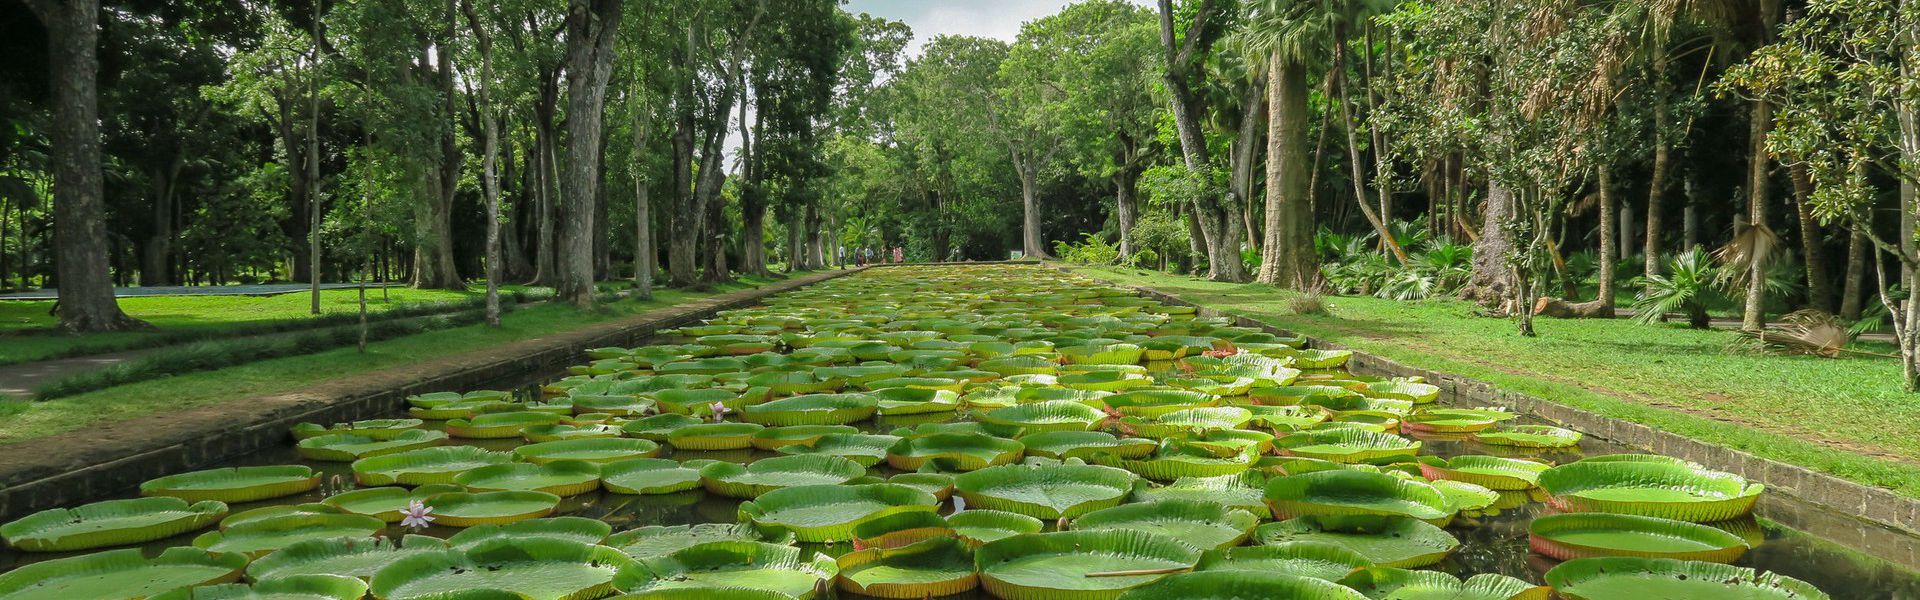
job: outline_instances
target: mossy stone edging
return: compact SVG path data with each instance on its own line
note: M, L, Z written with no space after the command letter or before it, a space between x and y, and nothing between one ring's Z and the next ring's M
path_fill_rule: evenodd
M1419 376L1441 389L1441 399L1457 405L1506 407L1520 414L1532 415L1587 435L1635 449L1676 457L1763 483L1770 489L1827 510L1898 531L1888 533L1920 536L1920 501L1883 488L1868 486L1823 473L1631 422L1606 416L1521 393L1504 390L1488 382L1457 375L1409 366L1334 342L1307 335L1308 347L1354 352L1347 367L1357 374L1397 377ZM1259 328L1274 334L1294 334L1255 318L1190 302L1170 293L1147 287L1114 282L1094 277L1100 282L1128 289L1170 305L1193 306L1209 313L1233 319L1236 325ZM1834 540L1861 549L1884 547L1872 532L1863 531L1859 540ZM1901 557L1887 557L1903 564L1920 564L1920 551L1909 547Z
M587 348L635 345L659 330L696 322L719 311L751 305L769 296L860 271L854 268L793 278L752 289L721 294L575 330L315 384L306 388L161 414L0 446L0 523L41 510L128 494L144 481L169 474L205 468L258 451L287 445L290 426L302 422L337 422L390 416L404 409L407 395L516 385L585 361Z

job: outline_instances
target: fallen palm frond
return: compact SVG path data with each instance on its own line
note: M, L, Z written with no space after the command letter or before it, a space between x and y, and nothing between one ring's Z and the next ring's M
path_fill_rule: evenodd
M1844 353L1891 358L1898 358L1891 355L1847 349L1845 345L1852 337L1845 322L1835 315L1814 309L1803 309L1783 316L1781 323L1772 329L1757 331L1741 331L1741 335L1755 340L1776 351L1798 354L1836 358Z
M1737 225L1734 237L1724 246L1715 252L1715 258L1723 267L1720 271L1721 285L1736 295L1743 293L1751 278L1749 274L1755 270L1764 269L1773 258L1781 239L1765 224L1752 224L1743 222Z

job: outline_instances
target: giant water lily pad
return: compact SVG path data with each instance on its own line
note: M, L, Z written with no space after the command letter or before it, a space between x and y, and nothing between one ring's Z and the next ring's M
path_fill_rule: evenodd
M651 458L636 458L608 463L601 467L601 484L609 492L620 494L644 495L667 494L691 490L701 487L701 477L700 468L671 459Z
M338 509L342 512L379 518L388 523L397 523L404 519L403 511L414 502L423 502L435 495L453 492L464 491L461 486L448 484L432 484L420 486L411 490L400 487L383 487L365 488L334 495L322 500L321 503Z
M1501 422L1517 418L1514 413L1502 409L1488 408L1434 408L1419 411L1405 418L1402 424L1403 430L1444 434L1472 433L1489 429Z
M603 521L581 517L554 517L521 521L504 525L480 525L465 529L446 539L448 546L457 549L471 549L491 540L507 538L522 540L537 538L554 539L585 544L601 544L612 532L612 526Z
M303 493L318 487L319 477L312 468L304 466L258 466L210 469L158 478L142 483L140 487L143 496L168 496L192 502L211 501L238 503L270 499Z
M794 445L778 447L777 451L783 454L814 454L844 457L857 463L864 467L870 467L884 460L888 449L900 440L899 436L856 434L830 434L821 437L811 445Z
M1370 515L1411 517L1443 525L1452 518L1455 509L1444 494L1430 485L1377 472L1341 469L1274 478L1268 482L1265 494L1277 518L1326 515Z
M1263 496L1268 477L1256 470L1233 474L1204 477L1183 477L1163 486L1141 486L1136 489L1134 496L1135 501L1181 500L1210 502L1249 511L1266 518L1271 516L1271 510Z
M558 423L564 420L563 416L547 412L527 410L522 411L487 413L475 415L469 419L457 419L449 420L446 425L447 434L457 438L484 439L516 438L522 436L525 428L532 425Z
M353 477L361 485L379 486L395 484L413 486L432 484L451 484L457 475L471 469L513 461L513 455L502 452L492 452L469 446L448 446L417 450L358 460L352 464Z
M1126 416L1149 418L1155 418L1172 412L1215 405L1219 400L1216 396L1204 392L1180 389L1138 389L1099 398L1100 402Z
M1110 454L1126 458L1139 458L1151 454L1157 447L1157 443L1152 440L1136 438L1119 438L1112 434L1098 431L1052 431L1025 435L1017 439L1026 449L1026 455L1060 459L1073 458L1086 459L1099 454Z
M984 589L996 597L1008 600L1038 600L1092 598L1113 598L1122 592L1163 578L1169 570L1190 567L1199 559L1199 552L1190 546L1168 537L1138 531L1102 530L1017 535L987 543L975 551L975 563Z
M348 435L356 435L376 439L388 439L425 426L422 419L373 419L334 424L328 427L312 423L301 423L291 428L292 434L298 441L325 435L343 434Z
M1603 460L1577 462L1552 468L1539 475L1539 484L1550 495L1549 504L1560 510L1570 512L1603 512L1657 517L1696 522L1725 521L1749 514L1764 488L1761 484L1751 483L1736 475L1667 462Z
M442 494L431 499L430 514L438 525L454 527L468 527L482 525L502 525L546 516L553 513L560 500L559 496L543 492L531 491L494 491L490 492Z
M775 490L798 486L843 484L866 474L866 468L844 457L816 454L804 454L765 458L746 465L724 462L717 462L706 466L700 470L700 484L710 492L727 497L752 499Z
M1275 446L1290 455L1347 463L1369 462L1394 457L1410 457L1415 455L1421 447L1421 442L1406 439L1395 435L1359 429L1341 428L1298 432L1276 440Z
M660 452L659 444L643 439L578 439L547 442L524 445L514 449L514 455L528 462L542 464L558 461L580 461L603 464L616 461L657 456Z
M286 546L305 541L343 537L370 537L386 528L387 522L374 517L346 514L288 514L233 525L198 536L193 541L194 546L216 553L239 553L257 557Z
M707 451L747 449L753 446L753 436L765 428L763 425L752 423L723 423L701 423L682 426L675 429L667 435L667 443L680 450Z
M1100 509L1118 505L1131 493L1139 477L1122 469L1091 465L1058 464L1041 466L1007 465L973 471L955 477L955 492L972 506L1012 512L1042 519L1072 518Z
M762 526L776 526L792 531L798 540L805 542L827 542L853 539L853 528L865 521L901 512L916 511L935 511L938 501L929 493L906 486L881 483L861 485L821 485L790 487L769 492L739 507L741 518Z
M678 588L704 589L713 587L742 588L774 592L788 598L803 600L815 598L816 590L828 587L839 574L838 566L833 560L817 553L789 546L749 541L715 541L696 545L648 559L642 563L622 570L615 581L615 587L623 592L654 592Z
M323 574L351 576L366 579L385 566L407 556L444 550L447 546L443 540L425 535L410 535L399 539L359 536L308 540L288 545L247 565L248 578L259 581L294 576Z
M311 574L286 577L249 584L221 584L182 589L152 597L152 600L361 600L367 591L367 585L358 578L323 574Z
M1023 432L1030 433L1057 431L1083 431L1092 429L1107 416L1098 409L1079 402L1064 400L1054 400L992 409L982 413L976 413L974 418L984 423L1020 428Z
M303 439L297 443L296 450L303 458L316 461L349 462L362 458L390 454L439 445L448 440L448 435L443 432L416 429L406 431L384 439L356 434L329 434Z
M1195 500L1165 500L1121 505L1092 512L1073 520L1073 530L1108 530L1119 529L1143 531L1167 536L1203 550L1234 546L1245 540L1261 519L1253 513L1214 502Z
M9 600L135 600L189 587L235 581L249 560L242 554L215 554L197 548L171 547L154 558L148 558L138 549L121 549L31 564L0 574L0 597Z
M634 420L629 422L621 428L628 437L657 442L665 442L672 431L684 426L701 423L702 419L682 414L661 414Z
M1252 537L1262 545L1272 545L1300 541L1309 541L1330 543L1350 549L1380 567L1417 568L1437 563L1460 547L1460 542L1438 526L1409 517L1351 516L1307 516L1259 526Z
M481 467L462 473L454 478L454 483L476 492L511 491L539 491L563 497L579 495L599 489L601 472L596 464L575 460L561 460L541 464L527 463L506 463Z
M1461 481L1499 491L1518 491L1531 489L1536 485L1539 474L1551 467L1542 463L1524 460L1489 456L1468 455L1445 459L1421 457L1420 467L1423 475L1429 479Z
M1606 600L1619 598L1738 598L1745 600L1827 600L1829 596L1803 581L1776 574L1708 562L1624 557L1574 559L1560 564L1545 574L1545 580L1562 596L1571 600Z
M974 569L971 551L959 540L949 537L940 537L897 548L872 548L843 555L836 561L839 569L838 586L844 591L874 597L906 600L963 593L978 587L978 577Z
M371 578L371 590L376 597L391 600L434 597L464 590L499 590L530 599L545 600L577 600L603 597L611 592L615 573L635 565L632 559L612 548L551 539L493 539L467 550L451 549L402 557L381 569Z
M771 451L783 446L795 445L810 446L824 436L834 434L856 434L861 433L857 428L845 425L796 425L798 426L771 427L755 433L752 443L755 449Z
M1451 600L1547 600L1552 592L1548 587L1531 584L1519 579L1499 574L1479 574L1464 580L1449 574L1435 571L1417 571L1394 568L1372 567L1357 570L1339 582L1372 599L1396 599L1443 598Z
M1315 541L1292 541L1268 545L1231 548L1206 552L1196 566L1196 571L1241 571L1262 572L1335 581L1345 577L1355 569L1371 566L1372 561L1347 547L1332 543Z
M97 502L69 509L52 509L38 512L0 526L0 537L13 547L28 552L64 552L140 543L167 538L212 526L229 513L226 503L214 501L189 502L173 497L153 497Z
M878 400L878 415L893 416L929 414L952 412L958 409L961 403L959 394L951 390L941 390L906 387L878 389L868 394Z
M745 524L697 524L669 526L645 526L613 535L606 540L605 545L617 548L638 560L666 555L684 548L716 541L743 541L766 542L784 545L793 542L792 532L778 528L763 528Z
M1481 431L1474 434L1474 439L1490 445L1529 448L1576 448L1583 436L1578 432L1558 427L1542 425L1506 425L1493 430Z
M887 462L895 468L908 471L918 470L931 461L941 461L942 465L954 470L969 471L1015 462L1023 455L1025 448L1021 442L982 434L938 433L904 438L888 449Z
M1535 552L1559 560L1590 557L1619 556L1674 559L1726 563L1736 560L1747 551L1749 544L1738 535L1710 526L1662 518L1602 513L1570 513L1538 517L1529 524L1530 545Z
M742 418L749 422L772 426L817 425L842 425L869 419L878 411L879 399L869 394L810 394L775 400L744 407L741 411Z
M1291 599L1306 600L1365 600L1365 596L1333 582L1312 578L1276 573L1233 571L1205 571L1172 575L1159 581L1130 590L1119 596L1119 600L1163 600L1171 598L1191 600Z

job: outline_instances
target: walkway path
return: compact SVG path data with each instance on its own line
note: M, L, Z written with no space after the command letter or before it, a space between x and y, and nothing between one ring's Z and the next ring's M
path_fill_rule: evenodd
M59 359L55 359L0 366L0 398L30 398L34 389L47 384L76 375L106 368L143 357L163 347Z
M113 289L116 297L193 296L269 296L308 291L312 288L309 284L290 284L231 285L213 286L178 286L122 287ZM57 298L57 289L42 289L29 291L0 294L0 300L51 300ZM321 285L322 290L358 288L358 283L325 283ZM398 285L394 284L368 284L369 289L376 289L384 285Z

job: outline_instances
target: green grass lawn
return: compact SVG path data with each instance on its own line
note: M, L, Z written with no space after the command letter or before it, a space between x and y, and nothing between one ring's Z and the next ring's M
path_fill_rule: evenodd
M289 390L330 379L415 363L571 330L725 292L757 287L770 280L749 277L699 293L670 289L657 289L653 301L641 302L628 300L610 303L595 311L581 311L558 302L520 309L503 316L501 328L492 329L480 324L371 343L364 355L349 347L306 355L261 361L231 368L158 379L48 401L0 400L0 445L71 431L95 424L133 419L161 411L174 411Z
M311 317L310 296L304 292L263 297L239 296L189 296L120 298L122 310L155 326L155 331L74 335L43 331L56 325L56 320L48 314L53 301L0 301L0 344L0 364L18 363L82 352L110 352L138 345L143 337L162 332L188 331L216 335ZM386 300L378 289L368 289L369 312L378 312L409 304L463 300L481 295L484 291L425 290L397 287L388 289ZM358 290L340 289L321 291L322 314L358 314Z
M1624 320L1535 320L1539 338L1520 338L1510 320L1476 316L1477 305L1451 300L1403 302L1364 297L1327 297L1328 315L1294 315L1288 305L1289 292L1258 284L1231 284L1129 269L1081 268L1082 273L1107 280L1156 288L1192 302L1230 311L1407 364L1473 377L1512 390L1896 491L1920 498L1920 436L1910 424L1920 421L1920 396L1900 390L1900 368L1896 360L1876 357L1816 358L1728 350L1738 335L1732 332L1691 330L1678 325L1641 326Z

